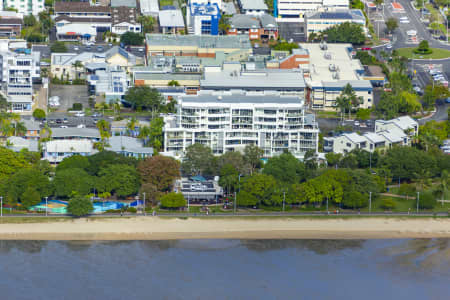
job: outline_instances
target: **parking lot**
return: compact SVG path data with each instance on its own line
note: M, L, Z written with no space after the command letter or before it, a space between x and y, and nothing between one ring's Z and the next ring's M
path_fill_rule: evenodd
M60 105L57 109L57 112L67 112L68 109L72 107L73 103L81 103L85 109L89 107L89 99L88 90L86 85L57 85L51 84L50 87L49 97L58 96L59 98Z

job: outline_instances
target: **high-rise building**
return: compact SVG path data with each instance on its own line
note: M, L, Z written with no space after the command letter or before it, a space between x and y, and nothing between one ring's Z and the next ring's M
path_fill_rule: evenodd
M40 12L45 10L45 6L44 4L45 0L5 0L3 6L6 8L12 8L17 9L17 12L22 13L25 15L29 15L31 14L37 16Z

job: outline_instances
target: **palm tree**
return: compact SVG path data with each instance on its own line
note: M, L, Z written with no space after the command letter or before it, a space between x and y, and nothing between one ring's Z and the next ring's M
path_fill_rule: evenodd
M76 78L79 79L80 75L78 71L78 68L83 68L83 64L81 63L82 62L78 60L76 61L71 65L75 68Z
M134 130L135 132L136 127L138 124L138 120L134 117L132 117L127 124L127 130L130 135L133 135Z
M138 138L143 139L144 143L144 147L148 142L149 138L151 134L151 131L149 126L142 126L139 131Z
M26 126L25 126L24 122L16 122L14 128L15 126L15 135L18 136L24 136L26 134L27 130Z

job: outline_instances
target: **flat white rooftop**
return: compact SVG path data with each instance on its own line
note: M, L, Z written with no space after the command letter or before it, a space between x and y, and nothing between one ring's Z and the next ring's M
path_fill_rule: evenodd
M356 71L359 70L363 71L364 69L359 60L351 58L349 49L353 48L351 44L326 44L327 48L326 50L322 50L319 43L309 44L300 44L302 48L308 49L310 56L310 62L309 66L310 76L310 81L313 85L328 81L348 80L351 81L360 79ZM336 72L338 75L336 78Z

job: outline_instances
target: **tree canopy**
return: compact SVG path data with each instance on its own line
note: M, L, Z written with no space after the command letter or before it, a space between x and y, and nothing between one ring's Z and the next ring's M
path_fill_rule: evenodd
M180 177L180 163L176 160L170 157L158 155L156 156L149 157L144 160L140 161L138 165L138 170L140 174L141 179L144 184L149 183L155 186L158 191L162 192L166 192L171 190L173 186L175 180Z
M144 36L139 33L129 32L125 32L127 33L122 34L120 39L121 43L122 43L127 46L130 45L135 46L139 46L143 45L144 41Z
M208 175L214 173L215 165L215 159L210 148L204 145L196 143L186 148L186 153L181 165L184 174L191 175L191 176L198 175Z
M169 209L185 207L186 205L186 201L182 193L169 193L164 195L163 195L160 200L161 202L161 206L165 208L169 208Z
M93 210L93 205L91 201L88 197L79 195L76 195L71 197L68 204L67 209L68 213L76 217L79 217L84 216L90 214Z
M338 25L333 26L327 29L322 32L322 36L326 36L327 42L334 43L351 43L355 45L362 45L365 41L365 36L361 25L353 23L346 22Z
M159 110L163 106L164 100L161 94L154 88L146 86L137 86L129 88L124 98L134 109L140 110L144 109L148 109L155 112Z

